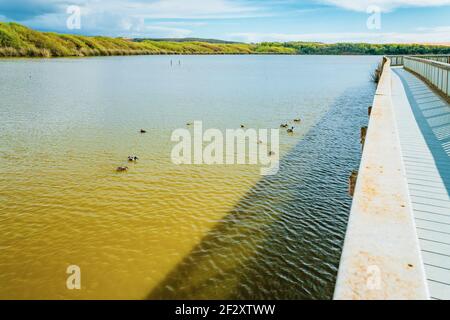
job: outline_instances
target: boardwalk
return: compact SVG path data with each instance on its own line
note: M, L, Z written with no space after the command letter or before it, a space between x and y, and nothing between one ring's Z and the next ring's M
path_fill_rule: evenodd
M401 149L417 232L430 294L432 299L450 299L450 151L450 105L434 92L422 81L412 74L401 68L393 68L394 72L392 78L392 100L400 141Z

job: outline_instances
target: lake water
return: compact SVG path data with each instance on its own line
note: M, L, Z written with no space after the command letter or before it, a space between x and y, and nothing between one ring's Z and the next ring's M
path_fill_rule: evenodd
M380 57L292 56L137 56L76 59L29 60L0 60L0 298L88 299L101 298L163 299L168 298L226 298L329 299L332 295L351 202L347 194L347 179L351 171L358 168L360 155L359 128L367 123L367 107L371 104L375 88L369 76ZM204 128L238 128L242 123L248 128L275 128L298 117L303 120L292 136L280 131L281 166L278 175L262 177L257 165L173 165L170 159L172 131L194 120L202 120ZM81 290L68 290L66 268L77 264L81 270ZM139 155L139 161L131 165L126 161L129 154ZM128 164L128 173L116 173L115 167ZM138 133L141 128L147 129L146 135Z

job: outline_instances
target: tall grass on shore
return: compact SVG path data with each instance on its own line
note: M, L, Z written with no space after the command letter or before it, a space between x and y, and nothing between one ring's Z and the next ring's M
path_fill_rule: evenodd
M390 54L450 54L450 47L412 44L411 45L385 44L345 43L328 44L313 42L289 42L285 43L271 42L266 42L254 44L242 43L226 43L218 41L175 41L175 39L168 41L161 41L145 39L132 39L95 36L85 36L36 31L16 23L0 23L0 57L73 57L96 56L127 55L178 54L326 54L330 55L344 54L348 55L355 54L377 55Z
M217 44L197 42L187 42L183 43L175 42L154 41L148 40L138 42L130 39L103 37L98 36L94 37L81 36L77 35L69 35L35 31L19 24L13 23L0 23L0 56L5 57L65 57L70 56L74 57L91 56L132 55L167 54L245 54L252 53L252 46L247 44Z
M386 58L383 58L381 62L380 61L378 65L371 75L371 80L374 82L378 84L381 78L384 66L384 65L386 62Z

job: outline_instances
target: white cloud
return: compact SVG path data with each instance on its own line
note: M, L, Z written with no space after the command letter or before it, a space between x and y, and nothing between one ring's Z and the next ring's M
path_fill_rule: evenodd
M346 9L356 11L361 11L366 12L367 8L371 6L377 6L384 12L392 11L397 8L404 7L430 7L437 6L450 5L450 0L316 0L319 2L329 4Z
M394 32L388 33L355 32L341 33L318 33L296 34L272 33L234 33L228 35L228 39L237 41L250 42L254 43L268 41L280 42L295 41L309 41L329 43L344 42L386 43L450 43L450 27L445 26L431 29L423 30L423 32L403 33L398 33Z
M162 21L155 23L155 24L163 26L196 26L194 27L205 26L209 24L207 22L195 21Z
M123 0L99 0L97 1L87 1L84 10L87 14L91 14L105 12L112 12L148 18L159 19L213 19L217 18L224 19L228 18L264 16L267 15L266 9L244 0L237 1L233 0L164 0L146 1L134 0L128 1L125 5Z
M155 17L164 18L211 18L218 17L222 18L231 17L240 17L260 15L262 14L262 8L243 2L224 0L188 0L160 0L153 3L146 5L147 15Z
M13 19L20 20L30 19L42 15L51 14L63 14L68 5L77 5L83 8L86 14L103 12L139 15L151 18L216 18L258 16L267 12L267 5L257 5L258 2L251 0L14 0L0 0L0 11L2 16L9 17Z
M445 32L449 34L450 36L450 26L438 26L434 27L420 27L415 30L420 31L424 31L441 32Z
M208 19L223 19L257 17L267 15L267 9L256 5L253 0L127 0L46 0L22 0L28 3L40 4L39 10L29 10L17 3L11 12L24 16L21 11L27 11L27 19L20 21L33 28L52 30L64 32L67 18L66 8L70 1L81 7L81 29L77 32L86 34L117 35L124 35L150 37L182 37L191 34L189 27L197 27L206 24L201 21L191 21L187 22L179 21L151 22L155 19L193 19L197 20ZM0 4L5 3L4 0L0 0ZM45 3L48 7L40 5Z
M177 28L164 27L156 25L147 25L139 30L125 33L121 36L128 37L137 38L141 37L164 38L183 38L188 36L193 32L187 29Z

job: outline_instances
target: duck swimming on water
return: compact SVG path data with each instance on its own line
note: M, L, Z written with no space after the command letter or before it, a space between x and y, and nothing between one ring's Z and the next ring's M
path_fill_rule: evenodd
M140 129L140 133L146 133L147 131L143 129Z
M287 129L287 133L293 133L294 131L294 127L290 127L292 128Z
M120 166L116 168L116 171L119 172L123 172L128 170L128 167L126 166Z
M130 162L134 162L132 161L136 162L139 158L136 156L130 155L129 157L128 155L128 161Z
M288 126L288 125L286 122L285 124L281 124L280 127L281 128L287 128Z
M301 119L300 118L296 118L295 120L294 118L294 122L299 123L301 122Z

